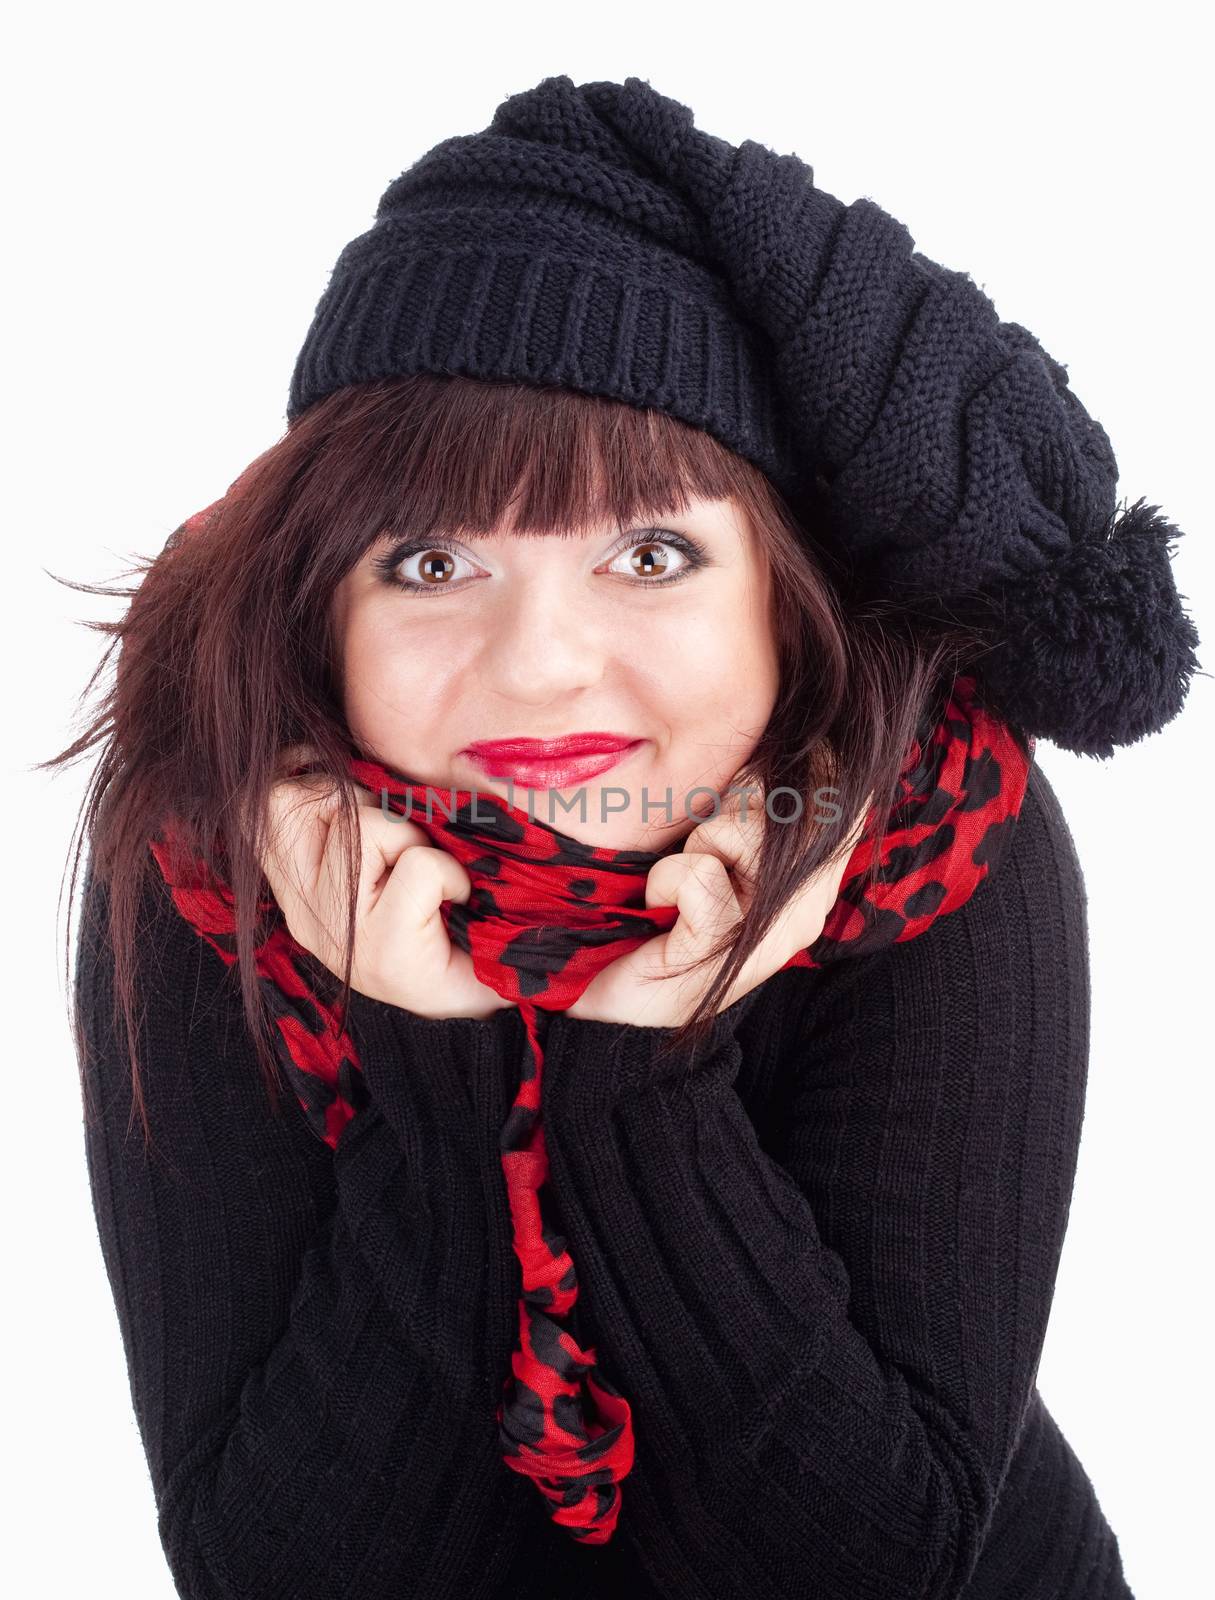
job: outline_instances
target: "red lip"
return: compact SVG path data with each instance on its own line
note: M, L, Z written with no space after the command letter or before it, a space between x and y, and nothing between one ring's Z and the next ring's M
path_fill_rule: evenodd
M630 737L599 732L591 732L550 739L536 739L521 737L490 741L477 741L465 747L465 754L497 760L523 759L527 762L575 758L621 751L640 741Z
M479 742L465 748L464 753L490 777L518 784L524 788L564 790L576 784L589 782L612 768L628 754L642 745L644 740L594 732L550 740L518 739Z

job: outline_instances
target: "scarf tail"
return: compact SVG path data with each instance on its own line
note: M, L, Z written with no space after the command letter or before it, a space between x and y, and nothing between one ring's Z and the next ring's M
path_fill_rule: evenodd
M496 1416L506 1466L531 1478L550 1505L550 1518L582 1543L606 1543L615 1529L621 1506L619 1483L633 1467L634 1441L631 1408L619 1391L596 1369L596 1349L582 1349L558 1319L567 1317L578 1295L576 1271L564 1238L552 1227L541 1198L549 1171L542 1119L543 1052L537 1005L523 998L519 1002L532 1054L532 1071L524 1074L499 1144L513 1224L513 1241L522 1276L518 1337Z

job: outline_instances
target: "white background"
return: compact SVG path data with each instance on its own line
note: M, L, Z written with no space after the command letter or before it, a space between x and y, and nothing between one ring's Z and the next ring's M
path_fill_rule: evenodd
M1144 494L1186 532L1173 566L1205 644L1212 631L1209 57L1197 47L1202 10L1177 4L1116 8L1086 4L684 7L653 0L642 6L409 7L276 5L28 7L9 26L5 94L7 627L10 744L6 756L8 911L5 1400L5 1576L22 1597L82 1591L171 1597L90 1204L62 977L60 883L86 770L50 779L30 767L63 748L102 641L77 619L116 615L118 605L65 589L46 574L111 582L132 553L150 554L283 432L289 373L332 265L345 242L368 227L384 185L439 139L484 128L500 100L554 72L585 80L639 75L694 109L698 126L736 143L750 137L812 163L818 183L847 202L867 194L909 226L920 251L975 276L1004 318L1025 323L1069 370L1072 387L1111 434L1127 503ZM1206 835L1212 684L1202 677L1175 723L1105 764L1039 744L1039 761L1062 801L1088 881L1093 986L1090 1090L1072 1216L1038 1384L1092 1479L1138 1597L1181 1594L1209 1569L1210 1407L1211 855Z

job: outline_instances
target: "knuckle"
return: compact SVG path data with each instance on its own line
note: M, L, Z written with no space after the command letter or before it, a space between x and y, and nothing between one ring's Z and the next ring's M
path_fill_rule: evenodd
M664 890L674 889L687 875L686 858L682 853L660 858L652 867L648 875L648 881L652 886Z
M705 888L717 888L728 875L724 862L716 855L708 852L696 852L688 857L690 875Z
M446 863L445 854L440 848L427 845L408 846L401 858L408 878L415 891L438 903L447 887L447 876L449 869Z

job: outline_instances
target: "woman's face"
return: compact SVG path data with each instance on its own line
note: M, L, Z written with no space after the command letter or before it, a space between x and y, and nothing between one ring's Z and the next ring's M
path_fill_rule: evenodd
M496 795L588 845L661 851L716 808L704 785L724 801L734 775L752 752L769 718L778 689L778 662L770 621L770 575L743 513L731 501L695 499L684 514L576 535L519 537L509 533L401 545L390 536L373 546L337 588L334 613L348 726L357 746L421 783ZM628 747L596 756L469 748L500 741L551 741L592 734L615 736Z

